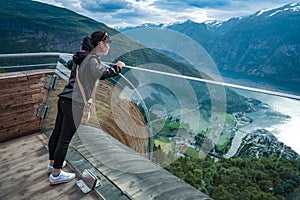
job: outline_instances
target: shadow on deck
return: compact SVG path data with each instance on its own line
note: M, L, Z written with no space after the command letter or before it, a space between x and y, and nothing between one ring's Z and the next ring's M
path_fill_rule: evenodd
M48 153L44 145L45 137L42 133L35 133L35 134L24 136L23 137L0 143L0 159L0 199L50 199L66 199L75 200L82 199L86 200L95 199L102 199L93 191L85 195L76 185L76 180L61 185L53 186L49 185L48 172L47 174L46 168L48 161ZM64 171L71 171L71 170L68 164Z

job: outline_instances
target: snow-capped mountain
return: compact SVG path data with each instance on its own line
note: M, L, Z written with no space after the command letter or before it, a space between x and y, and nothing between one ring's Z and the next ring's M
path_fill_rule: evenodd
M268 9L259 11L254 15L259 16L261 15L267 17L271 17L279 13L284 12L296 12L300 11L300 2L296 3L292 3L282 7L275 9Z
M210 54L221 71L235 72L253 77L253 78L262 77L272 81L272 80L289 82L292 85L300 85L300 2L293 3L273 9L259 11L251 15L234 18L224 21L209 21L202 23L197 23L190 20L185 22L158 26L178 31L187 35L201 44Z

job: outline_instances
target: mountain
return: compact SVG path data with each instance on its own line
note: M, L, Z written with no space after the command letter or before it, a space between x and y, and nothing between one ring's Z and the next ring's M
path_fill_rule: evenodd
M111 48L117 48L122 54L115 57L112 51L109 56L103 57L103 59L112 62L117 59L121 59L129 65L136 66L147 63L160 63L169 66L177 70L181 73L187 75L200 76L196 70L189 66L184 65L164 55L152 50L132 41L114 29L109 27L104 24L66 9L42 3L29 0L0 0L1 5L0 10L0 42L1 46L0 53L21 53L44 52L56 52L73 53L81 50L81 43L83 38L88 35L97 30L106 30L112 36L113 40L111 44ZM139 49L135 51L129 51L132 49Z
M300 22L300 3L292 3L279 8L259 11L251 15L237 18L233 18L223 22L213 21L201 23L197 23L190 20L183 23L178 23L167 25L159 25L157 27L171 29L185 34L201 44L214 60L221 74L232 76L241 77L257 82L265 82L279 86L285 84L294 89L300 94L299 88L300 82L300 30L299 26ZM130 30L131 29L119 29L119 31Z
M107 31L112 37L111 49L118 49L116 50L111 50L108 56L103 56L101 60L112 62L119 60L124 61L127 65L138 66L151 63L150 68L166 72L175 71L182 75L197 77L205 76L205 74L199 74L198 70L189 65L177 61L159 52L148 48L129 39L122 34L104 24L83 16L69 10L34 1L26 0L0 0L1 5L0 9L1 13L0 18L0 42L2 47L0 53L56 52L73 53L80 50L82 39L96 30L103 29ZM226 87L227 108L229 112L248 110L247 98L241 96L227 88ZM205 101L209 109L210 105L210 97L208 89L205 84L191 83L192 89L196 93L199 103ZM166 102L160 102L161 98L153 98L153 96L164 95L159 92L158 83L156 84L148 84L151 89L147 89L148 93L143 97L151 100L147 107L157 104L163 104L168 105L169 98L166 98ZM131 76L127 74L126 77L137 87L145 81L140 78L141 76L150 81L161 77L150 73L142 73L139 77L135 77L136 72ZM187 92L181 89L182 96L186 96ZM124 75L129 69L124 69ZM189 101L189 96L185 98ZM235 99L239 99L238 103Z
M68 52L72 53L79 48L83 37L97 29L104 29L112 34L116 34L115 30L111 29L104 24L95 21L65 9L29 0L20 0L16 1L8 0L0 0L1 5L0 9L1 13L0 22L0 40L2 48L1 48L0 53L36 52L57 51Z
M220 31L222 27L226 28L231 25L230 30L224 32L215 39L212 45L207 47L220 68L226 70L245 73L245 74L260 77L273 78L282 81L291 81L300 82L300 31L299 27L300 21L300 3L295 4L291 4L275 9L263 12L261 11L247 17L242 18L220 26L214 29Z

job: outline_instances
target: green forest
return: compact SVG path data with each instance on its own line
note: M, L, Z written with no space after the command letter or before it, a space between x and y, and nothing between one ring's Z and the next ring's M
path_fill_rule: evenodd
M299 193L300 181L300 162L297 160L290 160L276 157L274 154L268 157L259 159L253 158L234 158L226 159L222 158L216 162L208 156L204 159L195 159L182 157L176 160L164 168L170 172L208 195L214 199L219 200L238 200L243 199L260 200L264 199L273 200L286 199L286 197L291 197L288 199L296 199Z

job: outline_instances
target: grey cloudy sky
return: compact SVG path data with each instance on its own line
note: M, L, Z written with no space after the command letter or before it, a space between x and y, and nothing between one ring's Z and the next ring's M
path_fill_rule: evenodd
M273 8L295 2L291 0L35 0L45 3L66 8L73 11L96 20L102 22L111 27L122 26L133 26L145 23L170 23L184 21L190 19L197 22L201 22L209 20L225 20L229 18L243 16L252 14L260 10Z

